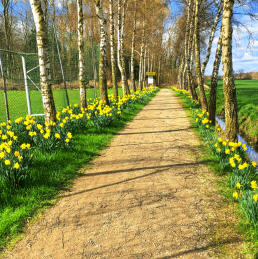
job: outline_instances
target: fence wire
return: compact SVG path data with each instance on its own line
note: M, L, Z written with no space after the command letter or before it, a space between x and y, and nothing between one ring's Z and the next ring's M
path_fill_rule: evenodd
M40 89L40 78L38 58L37 54L36 41L34 41L35 54L22 53L6 50L0 50L2 65L6 83L8 108L4 98L4 83L3 74L0 74L0 121L7 121L6 108L9 110L9 118L13 120L19 117L23 117L30 112L37 115L43 114L43 107ZM56 31L53 27L49 29L49 55L51 67L51 81L56 108L57 112L70 103L72 104L79 103L80 99L79 95L78 70L78 50L69 46L69 42L61 44ZM88 88L93 88L98 80L97 73L98 67L99 45L91 40L87 40L84 47L85 65L85 78ZM64 39L68 40L77 36L76 35L68 33ZM94 97L94 90L86 90L89 92L88 97ZM26 96L26 85L27 87L29 96ZM24 67L22 60L24 58ZM28 97L30 102L28 106Z

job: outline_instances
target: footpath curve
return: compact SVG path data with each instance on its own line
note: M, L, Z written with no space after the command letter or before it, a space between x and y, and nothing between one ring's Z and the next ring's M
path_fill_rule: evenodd
M75 180L73 187L69 191L62 194L61 198L55 206L45 211L44 215L35 223L29 226L23 239L16 244L13 250L6 253L3 258L31 259L52 258L109 258L217 258L223 253L222 258L245 258L239 255L239 250L244 247L244 243L233 227L236 220L232 214L232 208L216 193L216 186L213 174L198 157L199 149L199 142L186 115L179 100L170 89L162 89L152 100L113 140L109 147L105 150L92 162L91 169L84 169L85 175Z

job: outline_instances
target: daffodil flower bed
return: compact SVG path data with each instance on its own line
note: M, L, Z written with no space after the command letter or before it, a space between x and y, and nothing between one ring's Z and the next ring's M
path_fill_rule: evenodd
M28 115L24 118L18 118L14 121L0 123L0 180L5 182L6 186L15 188L24 183L29 173L29 168L33 159L34 154L36 149L42 153L47 152L53 152L60 149L70 148L72 145L72 135L89 127L94 126L100 129L106 127L115 119L119 118L125 108L129 108L135 103L142 103L147 100L150 95L157 91L157 88L151 87L142 91L138 91L133 94L116 99L112 96L109 96L110 106L103 104L101 100L93 100L86 109L82 109L77 105L69 106L57 113L55 122L44 122L44 118L36 118Z
M231 142L227 139L223 139L217 135L223 135L220 127L216 126L215 129L211 126L211 122L208 118L209 114L199 108L198 102L192 99L188 91L175 88L172 89L178 94L177 95L183 98L190 108L193 117L194 123L199 129L205 142L209 147L211 151L218 159L220 168L225 171L230 172L229 179L229 184L233 191L232 197L234 201L238 201L240 206L249 222L256 228L258 228L258 189L257 185L258 179L257 163L253 161L249 161L245 153L247 149L246 145L239 142Z

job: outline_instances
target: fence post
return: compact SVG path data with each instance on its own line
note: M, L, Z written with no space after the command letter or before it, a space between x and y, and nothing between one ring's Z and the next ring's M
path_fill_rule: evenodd
M22 60L23 71L24 75L24 79L25 87L26 97L28 110L28 114L30 115L32 114L31 111L31 105L29 91L28 85L27 76L26 64L24 56L21 56Z
M6 113L6 117L7 121L10 120L9 113L9 108L7 94L6 80L4 71L3 66L1 55L1 50L0 53L0 62L1 72L3 80L3 85L4 93L5 103Z
M62 61L61 59L59 46L58 42L56 29L55 24L53 24L54 32L55 34L56 44L59 60L60 66L61 68L62 76L64 84L65 91L67 103L68 107L70 103L69 104L69 99L67 89L65 77L63 67Z

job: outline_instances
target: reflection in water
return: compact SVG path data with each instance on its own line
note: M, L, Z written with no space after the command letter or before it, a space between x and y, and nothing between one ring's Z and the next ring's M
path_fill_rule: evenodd
M244 139L239 135L238 136L238 141L242 142L241 143L246 145L247 149L245 152L246 152L248 156L251 161L255 161L258 162L258 154L253 148L249 146L246 140ZM216 115L216 119L218 123L223 130L225 130L225 123L222 119L217 116Z

